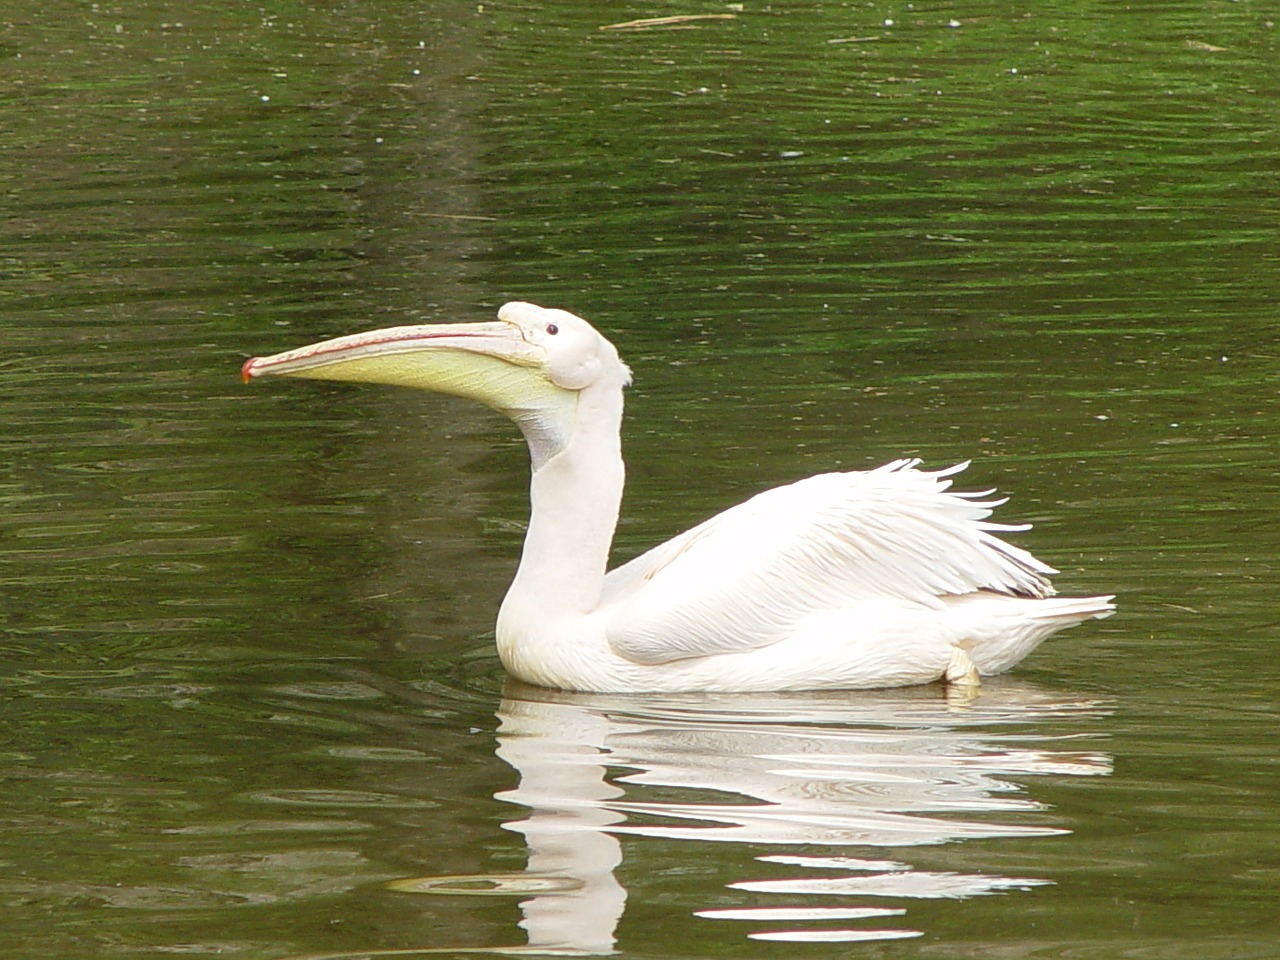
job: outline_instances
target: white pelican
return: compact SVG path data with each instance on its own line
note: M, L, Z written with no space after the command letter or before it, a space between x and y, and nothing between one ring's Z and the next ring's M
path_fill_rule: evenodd
M933 472L917 470L918 460L899 460L869 471L822 474L759 494L607 573L607 563L625 481L620 439L624 389L632 377L613 345L584 320L568 312L513 301L500 308L497 322L404 326L341 337L244 363L243 379L266 375L404 385L478 400L512 419L521 428L532 456L531 514L520 564L498 614L495 643L507 671L531 684L571 690L606 692L757 691L889 687L937 681L976 683L979 675L1006 672L1053 631L1113 612L1112 597L1057 598L1045 575L1057 572L992 533L1026 529L986 521L1000 501L981 500L990 493L950 493L951 477L967 464Z

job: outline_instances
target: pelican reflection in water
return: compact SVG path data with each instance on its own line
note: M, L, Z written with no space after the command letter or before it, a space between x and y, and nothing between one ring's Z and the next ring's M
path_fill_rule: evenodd
M627 837L675 840L686 890L692 863L717 874L685 912L707 920L735 922L725 932L760 940L870 941L910 938L923 932L909 920L910 905L922 899L958 900L1043 886L1047 880L1019 872L916 869L908 862L910 849L967 840L1047 837L1069 832L1026 793L1025 781L1043 775L1093 776L1110 773L1110 757L1080 744L1080 725L1107 712L1096 702L1072 700L1005 679L991 684L980 700L958 709L927 689L871 692L852 697L827 694L743 695L728 702L682 697L611 697L518 689L501 705L498 754L519 773L519 785L497 797L528 809L524 817L504 826L524 836L529 856L525 873L490 877L495 892L519 895L528 945L502 951L608 953L628 898L617 874ZM396 882L395 890L465 893L485 878L434 877ZM700 857L688 843L744 844L757 868L737 877L722 872L744 869L733 857ZM1053 724L1057 734L1036 729Z
M631 377L613 345L577 315L524 303L508 303L496 322L398 327L338 338L244 363L244 379L265 375L400 384L479 400L513 419L524 433L532 458L531 515L519 569L497 615L496 640L501 661L516 678L545 687L585 691L759 691L891 687L946 680L968 684L1013 667L1053 631L1111 613L1111 597L1058 598L1046 578L1054 570L994 534L1020 529L987 520L998 502L948 489L959 467L930 473L903 459L870 471L823 474L765 492L606 573L623 487L620 435L624 389Z

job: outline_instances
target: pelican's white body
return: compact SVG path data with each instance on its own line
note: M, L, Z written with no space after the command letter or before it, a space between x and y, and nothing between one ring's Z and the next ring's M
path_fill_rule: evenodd
M984 566L1013 566L1013 561L982 543L978 520L989 508L945 491L949 482L904 460L873 471L821 475L767 491L602 577L598 596L559 590L547 579L517 577L501 606L496 632L499 655L511 674L536 685L595 691L762 691L886 687L935 682L970 661L982 676L1008 671L1054 631L1110 611L1107 598L1025 597L978 588L952 594L929 593L928 578L892 565L893 554L877 555L882 547L851 521L842 544L817 534L815 519L851 502L880 505L877 521L926 520L929 506L943 506L950 515L939 518L972 528L974 543L959 545L945 530L903 546L906 558L930 564L929 552L939 550L927 572L977 582ZM785 540L800 559L790 574L770 567L771 550ZM867 555L866 590L849 589L845 581L859 576L847 561L865 545ZM531 525L530 536L539 555L551 551ZM556 568L571 579L584 571L576 564ZM732 567L732 578L698 574ZM522 571L530 568L528 540ZM834 575L826 579L817 574L825 567Z
M400 383L473 397L511 416L525 432L533 459L530 521L519 569L497 616L496 639L501 661L514 676L536 685L586 691L764 691L899 686L943 679L967 681L1008 670L1053 631L1112 612L1111 597L1056 598L1045 576L1055 571L991 533L1019 529L985 521L997 503L949 491L952 470L921 472L914 461L898 461L872 471L824 474L760 494L606 574L624 483L620 438L624 388L631 376L612 345L583 320L567 312L512 302L499 311L500 323L396 328L326 342L246 363L245 377L267 374Z

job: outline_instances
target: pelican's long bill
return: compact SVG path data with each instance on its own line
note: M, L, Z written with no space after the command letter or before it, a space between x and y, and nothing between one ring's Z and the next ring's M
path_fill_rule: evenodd
M489 384L495 379L531 379L520 371L541 367L545 351L527 342L517 326L499 321L483 323L401 326L344 336L268 356L251 358L241 367L244 382L260 376L283 376L314 379L392 384L458 395L488 402L496 391Z
M528 340L522 324L510 320L476 323L402 326L339 337L268 356L250 358L240 369L243 382L265 376L384 384L410 387L479 401L511 418L530 436L538 436L549 444L545 451L548 457L564 447L571 431L578 394L554 384L547 374L545 348Z

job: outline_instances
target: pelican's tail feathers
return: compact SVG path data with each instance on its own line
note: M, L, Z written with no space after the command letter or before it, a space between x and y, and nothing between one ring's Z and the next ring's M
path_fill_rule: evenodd
M967 652L982 675L990 675L1005 672L1023 659L1053 633L1079 624L1087 620L1105 618L1114 612L1114 596L1024 598L981 592L951 599L951 603L968 615L968 629Z
M1103 619L1115 612L1114 595L1088 597L1056 597L1042 604L1042 611L1038 618L1054 622L1062 626L1068 626L1089 619Z

